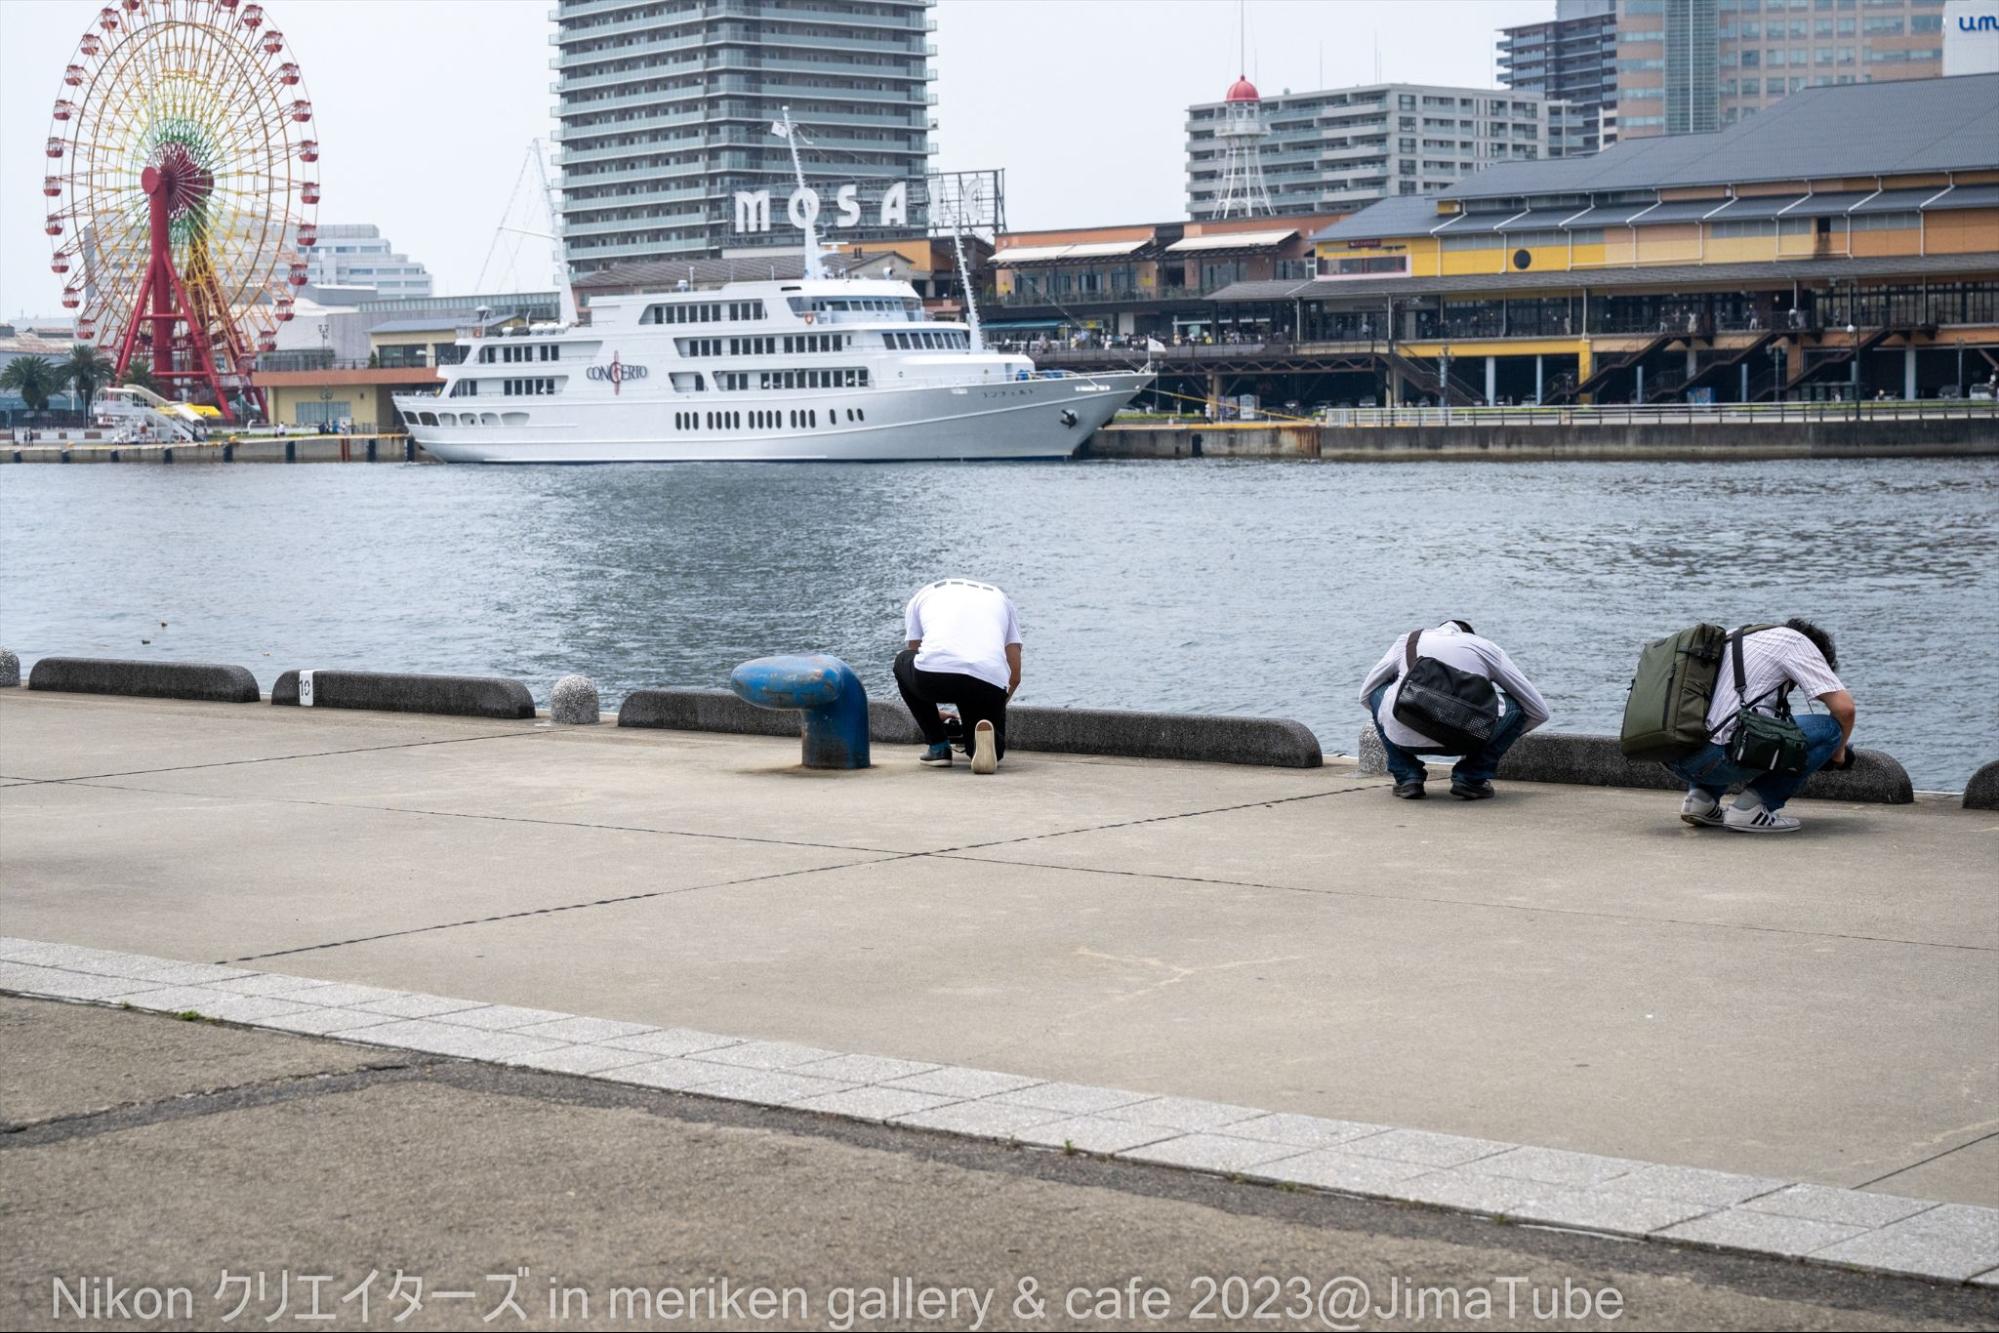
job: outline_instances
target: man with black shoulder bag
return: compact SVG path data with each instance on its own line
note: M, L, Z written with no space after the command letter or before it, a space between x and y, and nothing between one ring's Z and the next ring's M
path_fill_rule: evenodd
M1691 754L1666 766L1689 785L1680 816L1689 825L1752 833L1796 832L1801 821L1780 811L1813 773L1824 767L1850 768L1854 762L1849 744L1856 718L1855 702L1836 674L1836 650L1832 635L1808 621L1794 618L1783 625L1745 626L1729 634L1716 675L1713 697L1707 712L1708 742ZM1824 704L1828 713L1792 717L1788 697L1795 688ZM1743 786L1735 801L1723 807L1729 788Z
M1374 718L1399 799L1422 799L1427 772L1418 755L1435 754L1462 756L1452 770L1452 795L1464 800L1483 800L1494 796L1492 780L1502 756L1519 737L1548 720L1549 710L1541 695L1498 645L1477 635L1468 621L1450 620L1433 629L1414 630L1398 639L1369 673L1359 692Z

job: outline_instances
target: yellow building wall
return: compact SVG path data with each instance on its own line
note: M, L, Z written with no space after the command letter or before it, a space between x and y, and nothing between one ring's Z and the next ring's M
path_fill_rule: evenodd
M1896 230L1854 230L1851 235L1851 254L1856 257L1879 256L1912 256L1921 253L1922 239L1919 228Z
M1926 215L1927 249L1929 253L1958 253L1999 252L1999 209L1969 209L1958 211L1947 211Z
M1697 222L1682 224L1671 224L1635 228L1637 239L1634 263L1696 262L1700 259L1702 247L1702 226Z
M1726 263L1768 261L1777 257L1777 235L1741 237L1716 237L1710 234L1706 242L1702 263Z

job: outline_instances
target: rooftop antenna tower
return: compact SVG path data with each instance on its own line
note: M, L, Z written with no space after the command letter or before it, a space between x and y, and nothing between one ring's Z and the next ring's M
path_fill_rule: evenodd
M1260 159L1261 142L1266 133L1261 117L1260 94L1244 73L1228 90L1216 139L1224 151L1223 176L1219 198L1218 218L1250 217L1274 214ZM1243 46L1247 5L1239 6L1239 69L1246 69Z

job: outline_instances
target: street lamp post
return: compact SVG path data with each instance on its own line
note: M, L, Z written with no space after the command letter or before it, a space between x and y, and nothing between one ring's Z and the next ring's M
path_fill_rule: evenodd
M1856 405L1860 400L1861 385L1857 326L1850 321L1846 328L1851 344L1850 394Z
M1447 338L1440 346L1440 393L1444 415L1443 421L1446 426L1450 426L1450 382L1449 377L1450 347Z

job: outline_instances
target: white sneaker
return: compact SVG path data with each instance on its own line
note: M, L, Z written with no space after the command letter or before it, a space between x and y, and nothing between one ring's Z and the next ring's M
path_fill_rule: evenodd
M1693 789L1688 792L1683 802L1680 817L1687 824L1699 827L1721 826L1725 821L1720 801L1700 789Z
M974 774L987 775L995 773L999 762L993 725L990 720L980 720L974 728L974 750L971 767Z
M1796 831L1802 826L1799 819L1768 809L1760 803L1747 809L1732 805L1725 810L1723 821L1725 827L1731 830L1749 833L1786 833Z

